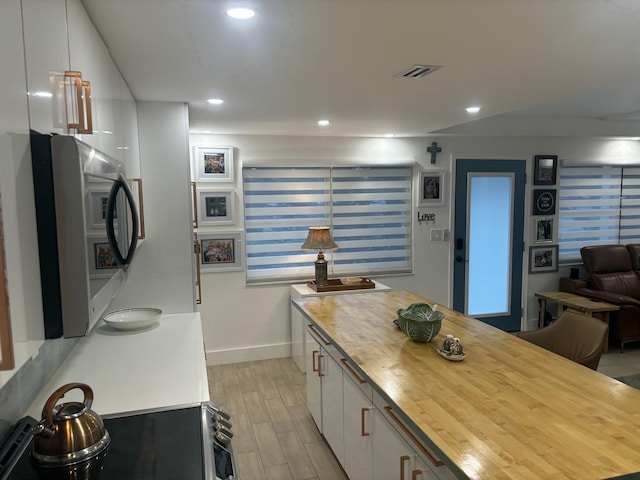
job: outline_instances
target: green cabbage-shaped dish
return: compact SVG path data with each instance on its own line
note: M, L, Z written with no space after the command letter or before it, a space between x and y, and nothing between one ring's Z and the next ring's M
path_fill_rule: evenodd
M398 318L398 326L409 338L412 341L420 343L426 343L430 341L439 333L442 324L442 320L445 316L443 312L432 310L431 306L425 303L415 303L404 309L397 310Z

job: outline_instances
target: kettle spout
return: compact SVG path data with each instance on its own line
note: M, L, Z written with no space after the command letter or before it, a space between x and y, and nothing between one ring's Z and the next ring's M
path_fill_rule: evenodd
M44 420L42 420L32 428L32 433L37 436L41 436L45 438L50 438L54 435L55 431L55 427L52 425L46 425Z

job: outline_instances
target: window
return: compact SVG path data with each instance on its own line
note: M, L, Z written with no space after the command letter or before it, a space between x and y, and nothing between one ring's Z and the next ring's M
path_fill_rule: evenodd
M313 278L317 252L300 250L310 226L330 226L333 237L339 247L337 251L325 253L331 275L368 275L411 271L411 204L412 168L408 166L388 167L244 167L243 174L247 282L256 282Z
M570 167L560 168L559 199L559 260L564 264L581 262L580 249L584 245L623 244L640 242L640 167L601 166L585 167Z

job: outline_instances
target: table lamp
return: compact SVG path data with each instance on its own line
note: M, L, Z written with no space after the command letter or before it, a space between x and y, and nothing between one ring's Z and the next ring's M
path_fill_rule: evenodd
M301 248L305 250L319 250L318 256L315 262L315 280L317 286L325 286L328 284L327 263L324 257L323 250L335 250L339 247L334 241L331 236L329 227L309 227L308 236Z

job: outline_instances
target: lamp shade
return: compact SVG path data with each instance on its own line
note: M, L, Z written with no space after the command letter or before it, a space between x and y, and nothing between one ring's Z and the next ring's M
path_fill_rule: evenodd
M301 248L307 250L334 250L338 248L338 246L331 237L330 228L328 227L309 227L308 236Z

